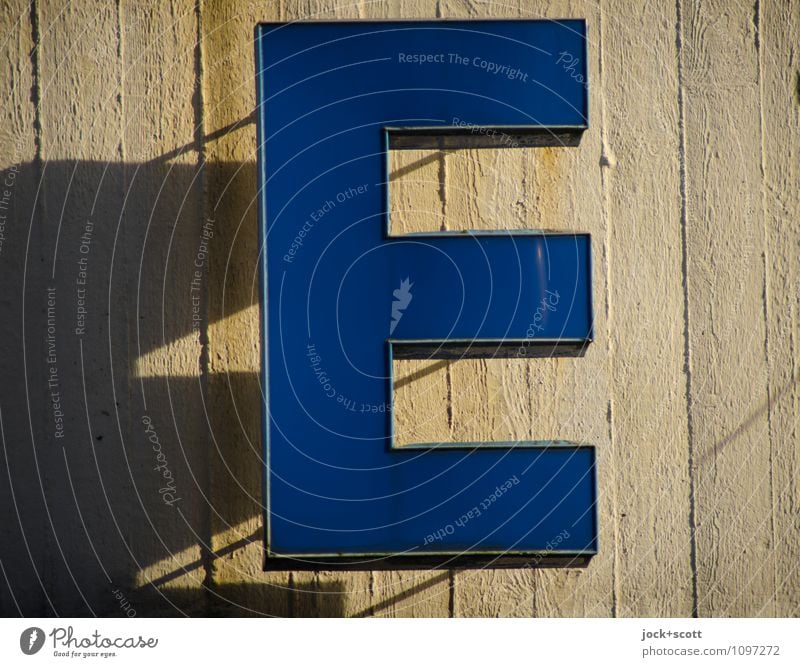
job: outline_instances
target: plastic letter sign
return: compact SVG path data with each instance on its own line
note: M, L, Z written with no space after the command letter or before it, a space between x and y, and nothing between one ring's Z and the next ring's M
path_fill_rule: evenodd
M264 420L264 502L267 569L379 568L585 564L597 550L595 449L589 444L551 441L394 444L392 359L527 356L534 370L537 356L580 355L592 338L591 251L589 234L506 229L502 219L494 232L394 234L389 219L389 151L423 147L489 146L535 152L540 145L575 146L589 123L585 24L582 20L323 22L259 25L256 36Z

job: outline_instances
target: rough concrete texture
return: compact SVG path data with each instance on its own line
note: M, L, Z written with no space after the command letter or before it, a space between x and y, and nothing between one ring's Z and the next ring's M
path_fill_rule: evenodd
M0 14L0 268L5 296L0 302L0 423L6 473L0 475L0 614L125 614L112 590L121 589L137 614L473 616L780 616L800 613L800 445L797 434L800 237L800 1L716 0L641 3L631 0L474 2L469 0L91 1L2 0ZM392 221L398 231L508 227L582 230L592 232L596 339L582 359L397 362L397 437L406 441L556 437L593 442L598 448L602 551L585 570L262 573L260 427L253 27L258 22L305 18L585 17L589 23L590 127L579 148L397 152L392 157Z

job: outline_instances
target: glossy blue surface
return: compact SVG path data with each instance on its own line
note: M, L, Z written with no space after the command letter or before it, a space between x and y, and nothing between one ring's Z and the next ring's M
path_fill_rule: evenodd
M479 341L536 340L589 342L592 335L590 238L585 234L524 233L388 236L385 127L471 126L586 127L585 23L570 21L347 22L263 25L257 30L259 151L264 313L265 487L268 554L281 556L525 552L593 553L597 547L595 460L592 446L537 443L485 444L400 450L391 448L391 339L396 349L406 341ZM565 68L564 53L580 62Z

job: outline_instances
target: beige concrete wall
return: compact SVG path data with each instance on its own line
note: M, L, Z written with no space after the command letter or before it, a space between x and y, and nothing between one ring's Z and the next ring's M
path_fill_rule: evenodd
M4 469L0 479L0 614L146 614L476 616L774 616L800 613L800 446L797 433L800 236L800 8L799 0L554 1L386 0L117 1L1 0L0 13L0 270L5 295L0 301L0 421ZM398 424L435 438L562 437L594 442L599 456L601 552L584 570L266 573L261 572L257 260L253 34L255 22L308 18L585 17L589 25L591 127L578 149L483 150L402 156L420 164L395 190L396 219L411 228L445 224L452 229L504 226L590 230L593 239L596 339L583 359L462 361L431 366L411 361L397 372L415 378L398 391Z

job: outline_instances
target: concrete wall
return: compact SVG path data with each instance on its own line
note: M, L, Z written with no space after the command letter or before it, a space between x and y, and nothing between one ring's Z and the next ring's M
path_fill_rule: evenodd
M364 0L207 1L3 0L0 4L0 329L0 421L4 470L0 478L0 612L4 614L142 614L646 616L796 615L800 609L800 447L796 428L800 254L800 2L793 0L576 1ZM398 212L408 204L426 209L403 224L459 227L516 226L581 229L592 232L597 337L584 359L467 361L399 371L415 377L400 394L400 424L424 424L430 437L558 436L595 442L599 456L601 552L586 570L261 573L257 257L253 35L255 22L304 18L533 17L586 17L590 29L591 126L579 148L417 154L412 177L396 187Z

